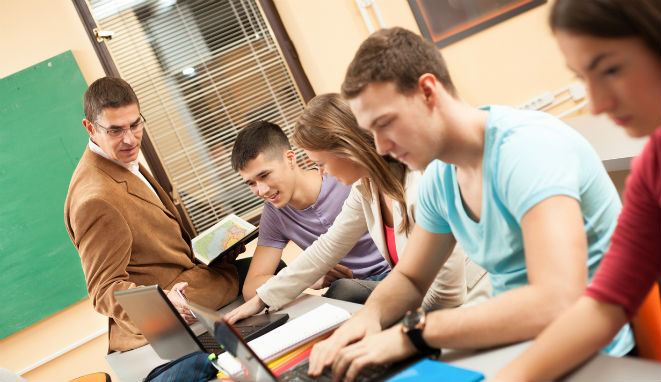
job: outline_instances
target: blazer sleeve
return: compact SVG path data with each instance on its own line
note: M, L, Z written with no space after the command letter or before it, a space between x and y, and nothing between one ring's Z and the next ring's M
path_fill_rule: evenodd
M129 281L129 276L126 270L131 255L132 237L128 224L116 208L106 201L94 198L85 200L71 211L71 238L80 255L82 267L85 275L89 295L94 308L99 313L112 318L124 330L136 335L140 335L140 331L134 326L127 314L116 301L113 292L136 287L134 283Z
M290 302L343 259L365 233L367 229L363 207L363 197L358 189L354 185L341 210L330 228L304 251L296 257L294 261L256 290L261 299L271 308L277 309Z

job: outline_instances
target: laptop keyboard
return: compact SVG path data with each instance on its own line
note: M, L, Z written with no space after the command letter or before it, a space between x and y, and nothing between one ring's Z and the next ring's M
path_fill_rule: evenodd
M203 333L197 336L198 339L207 353L214 353L218 355L224 351L220 346L214 337L207 332L203 332Z
M220 346L216 340L212 335L205 331L201 334L197 336L198 339L207 353L214 353L218 355L225 351L220 347ZM245 326L237 328L243 337L246 338L255 333L257 330L262 328L262 326Z
M326 382L332 381L332 371L330 367L325 368L320 376L316 377L309 376L307 373L308 367L308 360L302 362L278 376L280 380L289 382L310 381L319 381ZM368 366L362 369L354 381L363 382L382 380L384 376L388 375L390 365L385 364Z

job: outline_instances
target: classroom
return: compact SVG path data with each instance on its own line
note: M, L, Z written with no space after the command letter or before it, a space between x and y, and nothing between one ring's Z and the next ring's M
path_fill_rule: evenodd
M569 67L548 22L555 0L494 1L486 0L447 1L341 0L25 0L2 2L0 12L0 121L16 132L1 132L0 140L0 193L6 201L0 211L2 264L8 274L0 312L0 366L28 381L66 381L95 372L106 372L114 382L121 380L106 359L109 347L108 318L96 312L88 293L78 254L66 232L63 211L68 183L90 137L79 122L84 118L82 100L86 87L103 76L121 76L135 88L150 138L143 141L139 159L173 201L183 220L182 226L193 234L202 232L230 213L258 225L264 202L253 194L231 165L232 147L240 129L253 120L270 120L278 124L291 138L297 119L313 96L340 92L349 65L362 42L378 29L400 27L432 40L442 54L461 100L470 106L499 105L551 113L579 132L596 151L618 196L622 200L633 159L646 147L647 136L631 137L606 116L590 114L590 90ZM469 9L496 3L508 4L438 32L430 19L441 7ZM289 265L303 250L291 240L283 250L283 261ZM295 159L304 167L314 163L294 144ZM253 255L257 240L250 242L239 259ZM650 368L661 379L661 349L657 349L656 369ZM657 313L656 334L661 336L661 310ZM305 289L308 294L319 295L324 291ZM254 34L243 41L247 28Z

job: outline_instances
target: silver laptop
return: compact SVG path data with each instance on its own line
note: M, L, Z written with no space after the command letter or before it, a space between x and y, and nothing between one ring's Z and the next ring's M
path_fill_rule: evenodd
M197 336L177 311L161 288L157 285L150 285L114 292L116 299L129 316L131 320L147 339L160 358L167 360L173 360L197 351L220 354L223 350L214 337L205 330ZM239 322L244 333L251 338L255 338L287 322L288 314L272 314L267 317L260 316ZM219 313L213 312L216 316L221 317Z

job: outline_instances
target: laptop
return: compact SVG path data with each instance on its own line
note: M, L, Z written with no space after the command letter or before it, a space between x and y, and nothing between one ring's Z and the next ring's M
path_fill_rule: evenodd
M250 347L234 325L230 324L223 319L209 310L189 302L188 305L209 332L214 334L216 339L240 364L242 371L242 375L232 375L231 380L236 381L245 381L249 382L260 381L278 382L283 381L291 382L296 381L332 381L331 368L327 367L319 377L312 377L307 374L308 366L308 359L301 362L277 376L271 371L265 363ZM387 365L376 365L364 368L359 374L355 381L383 381L426 357L418 355L401 362Z
M177 311L159 285L150 285L114 292L115 297L132 321L147 339L160 358L167 360L173 360L196 351L220 354L223 350L214 337L207 332L196 335ZM256 338L285 323L288 319L288 314L270 314L268 315L259 315L237 322L241 332L248 338ZM213 312L214 317L222 317L219 313Z

